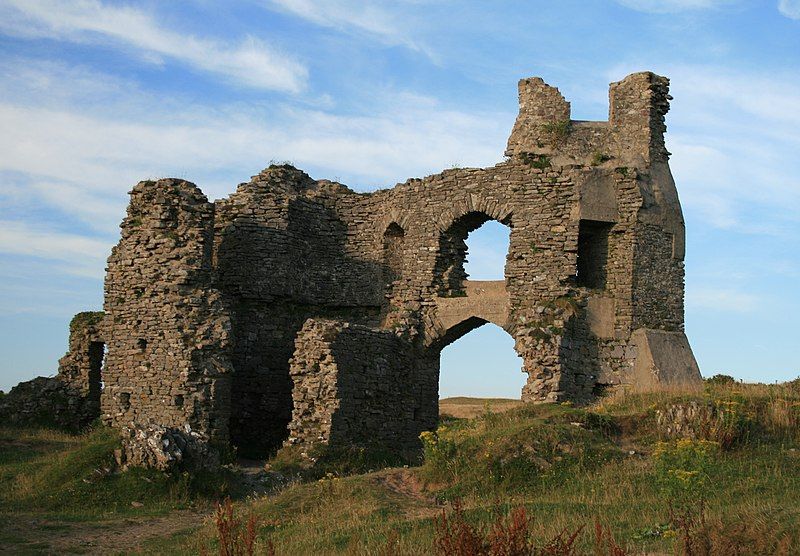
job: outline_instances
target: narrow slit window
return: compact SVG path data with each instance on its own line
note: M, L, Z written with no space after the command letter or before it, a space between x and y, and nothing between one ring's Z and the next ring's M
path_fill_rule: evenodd
M101 392L103 388L103 383L102 374L106 352L106 348L104 342L91 342L89 346L89 351L88 355L89 361L88 385L89 389L89 398L95 403L100 404Z
M388 227L385 232L383 241L384 245L384 286L390 290L394 282L400 278L402 270L403 245L405 233L402 227L393 222Z

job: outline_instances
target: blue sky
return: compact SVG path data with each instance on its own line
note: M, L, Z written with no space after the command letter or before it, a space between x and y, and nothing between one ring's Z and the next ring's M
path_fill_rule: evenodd
M101 308L103 263L116 239L130 188L140 179L175 175L196 182L212 199L225 196L273 160L290 160L317 178L336 178L363 192L454 166L484 166L499 162L517 111L516 81L536 74L561 90L572 103L574 119L607 118L607 85L631 72L648 69L671 77L674 100L668 119L668 147L687 222L687 331L704 374L723 372L748 380L784 380L800 375L798 281L800 274L800 0L577 0L519 2L294 0L139 2L32 0L0 0L0 287L0 390L39 374L51 374L66 348L68 320L77 311ZM518 395L522 379L509 336L487 325L449 347L443 355L442 395ZM471 240L470 268L474 277L495 277L505 255L491 247L502 240L502 230L488 230Z

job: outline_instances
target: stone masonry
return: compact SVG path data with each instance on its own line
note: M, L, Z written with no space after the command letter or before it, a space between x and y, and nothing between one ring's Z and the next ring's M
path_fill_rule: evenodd
M529 402L588 401L608 388L646 389L700 381L699 371L684 333L684 222L664 143L665 119L670 99L667 79L644 71L611 85L608 122L571 121L568 101L537 77L519 83L520 112L508 141L505 160L492 167L453 169L364 195L335 182L314 179L290 165L271 165L227 198L212 203L191 183L173 178L135 185L119 242L109 258L105 287L105 314L99 333L105 344L100 411L104 421L123 430L126 439L147 438L150 429L199 458L234 447L243 455L262 457L287 444L307 450L316 446L377 445L411 456L419 447L419 433L436 427L440 350L487 321L499 325L513 337L528 379L520 397ZM502 282L471 282L464 270L467 235L490 219L510 227L510 245ZM73 344L67 360L91 359L92 341ZM83 390L94 401L97 388ZM68 371L92 382L92 375Z

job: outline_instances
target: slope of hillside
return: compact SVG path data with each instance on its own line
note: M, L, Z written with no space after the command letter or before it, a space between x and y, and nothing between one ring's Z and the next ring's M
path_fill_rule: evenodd
M477 554L674 554L792 554L800 548L800 385L745 385L713 381L701 392L618 396L585 409L561 405L522 405L498 412L506 404L468 400L442 401L443 422L437 431L424 434L425 458L421 466L379 469L381 458L331 459L324 469L292 478L285 456L268 463L273 494L243 497L237 473L191 480L187 476L167 477L144 471L121 473L105 470L116 441L103 428L77 438L50 432L3 429L0 445L0 548L48 552L55 548L102 552L102 527L121 533L126 519L138 535L134 544L116 543L113 551L181 554L216 553L220 532L211 517L215 500L234 494L233 521L239 520L242 532L248 515L254 518L253 540L255 553L302 554L419 554L444 553ZM516 531L525 552L498 551L498 531ZM475 417L459 418L444 409L469 405ZM71 529L73 544L55 542ZM237 530L230 516L222 516L229 530ZM92 542L79 545L80 535L91 535Z

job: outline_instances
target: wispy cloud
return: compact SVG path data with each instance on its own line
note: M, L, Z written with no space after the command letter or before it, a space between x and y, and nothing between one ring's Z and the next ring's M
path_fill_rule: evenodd
M0 221L0 253L30 256L68 264L63 267L70 273L81 276L102 277L104 263L111 247L111 243L42 226L37 226L24 222Z
M674 13L684 11L698 10L719 8L738 3L738 0L615 0L622 5L640 11L652 13Z
M800 20L800 0L779 0L778 7L779 11L785 16L789 18L794 19Z
M48 232L34 233L28 240L14 243L25 234L19 227L7 230L3 251L50 258L64 264L83 258L80 248L65 249L72 256L60 257L60 248L45 251L46 238L59 237L65 218L85 230L86 250L107 246L107 238L114 238L127 201L126 193L137 180L175 175L196 182L212 198L231 194L236 184L269 164L270 159L289 160L319 177L335 177L364 189L391 185L410 176L434 173L457 159L464 165L484 166L501 160L505 137L513 121L514 114L467 114L442 107L435 99L386 89L376 95L384 100L371 112L360 115L339 115L319 109L273 105L250 107L236 105L211 107L180 99L173 103L116 82L109 76L31 59L21 59L0 68L2 74L13 75L17 64L27 79L17 82L10 78L0 89L0 127L12 131L0 135L0 177L3 181L1 218L24 211L44 213ZM59 94L51 97L46 86L38 92L36 83L59 82ZM88 106L79 102L86 90L95 90L97 103ZM76 235L66 234L68 246L75 246ZM85 273L82 262L73 271Z
M396 1L374 1L367 2L351 0L265 0L267 6L295 15L320 26L351 32L359 32L373 37L386 44L403 46L423 53L434 59L436 58L432 51L422 42L412 37L412 28L407 24L408 20L396 12L399 7L420 2Z
M168 29L159 24L153 15L138 8L105 4L97 0L4 0L0 5L0 32L8 35L32 38L47 38L78 43L111 42L148 54L149 61L159 62L162 57L183 63L195 69L216 74L242 85L256 88L295 92L301 91L305 86L308 74L306 67L288 55L277 51L256 38L249 36L237 43L193 36Z
M667 118L667 146L673 154L670 161L685 209L712 226L744 233L797 236L799 217L792 208L800 202L800 180L793 165L800 142L796 130L800 123L800 78L788 73L747 71L711 66L681 65L664 65L654 69L671 78L672 108ZM617 78L640 66L617 66L607 74L610 78Z

